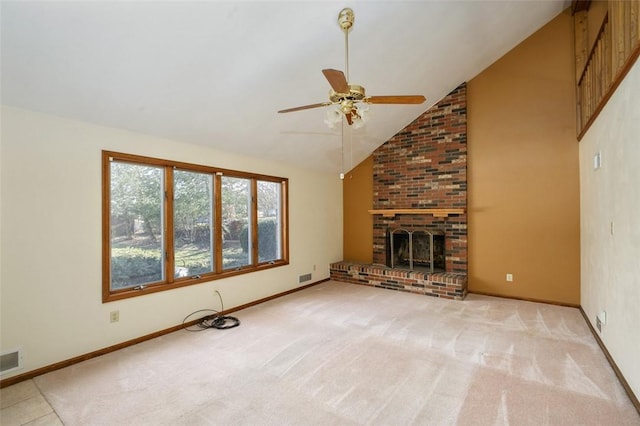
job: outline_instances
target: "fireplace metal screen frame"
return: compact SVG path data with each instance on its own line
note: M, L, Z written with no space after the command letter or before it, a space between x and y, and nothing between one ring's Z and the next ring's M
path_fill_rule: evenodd
M394 258L395 249L394 244L394 234L398 233L406 233L408 236L409 268L410 270L414 271L413 252L413 234L425 234L429 240L429 272L433 274L435 270L434 247L434 235L444 235L444 232L433 232L423 229L410 230L402 227L398 227L388 230L389 236L390 251L391 255L389 257L390 267L395 269Z

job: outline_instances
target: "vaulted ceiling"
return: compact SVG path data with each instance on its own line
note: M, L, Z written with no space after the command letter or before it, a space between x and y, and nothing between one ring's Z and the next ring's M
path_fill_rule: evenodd
M331 130L325 123L325 107L278 115L280 109L327 101L329 85L320 70L327 68L345 70L344 35L336 22L340 9L349 6L355 11L355 24L349 35L350 83L365 86L368 95L423 94L428 101L420 105L371 105L372 118L363 128L346 132L346 169L356 164L454 88L472 78L570 5L567 0L521 1L353 1L348 3L329 1L227 1L102 1L80 2L44 1L1 1L1 98L2 104L211 147L337 173L341 170L342 137L340 127Z

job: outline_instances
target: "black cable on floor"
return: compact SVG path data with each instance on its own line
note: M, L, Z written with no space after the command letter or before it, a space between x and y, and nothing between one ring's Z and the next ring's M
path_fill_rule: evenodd
M237 317L220 315L220 312L213 309L200 309L188 315L183 319L182 324L184 329L191 332L203 331L203 330L212 328L219 329L228 329L236 327L240 325L240 321ZM199 322L194 325L196 329L185 327L184 326L188 319L196 314L203 312L213 312L213 314L202 317ZM218 290L216 290L221 304L221 311L224 312L224 307L222 297Z

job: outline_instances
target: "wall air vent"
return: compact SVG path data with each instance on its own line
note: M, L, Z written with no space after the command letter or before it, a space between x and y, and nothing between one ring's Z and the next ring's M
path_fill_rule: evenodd
M16 349L0 354L0 374L8 373L22 368L22 354L20 349Z
M308 281L312 279L312 275L310 272L309 274L301 275L299 277L299 283L302 283Z

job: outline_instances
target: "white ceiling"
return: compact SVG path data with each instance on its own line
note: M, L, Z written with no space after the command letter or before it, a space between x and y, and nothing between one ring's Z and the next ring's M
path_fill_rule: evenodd
M324 124L325 108L277 115L276 110L327 101L329 85L320 71L325 68L344 69L344 36L337 23L338 12L347 5L355 11L355 23L349 37L350 83L365 86L369 95L425 94L427 103L415 106L371 105L372 119L364 128L353 131L353 153L346 154L346 169L356 164L462 82L468 81L567 7L568 0L508 1L296 1L88 1L1 1L1 98L2 104L188 142L337 173L341 170L341 130L331 130Z

